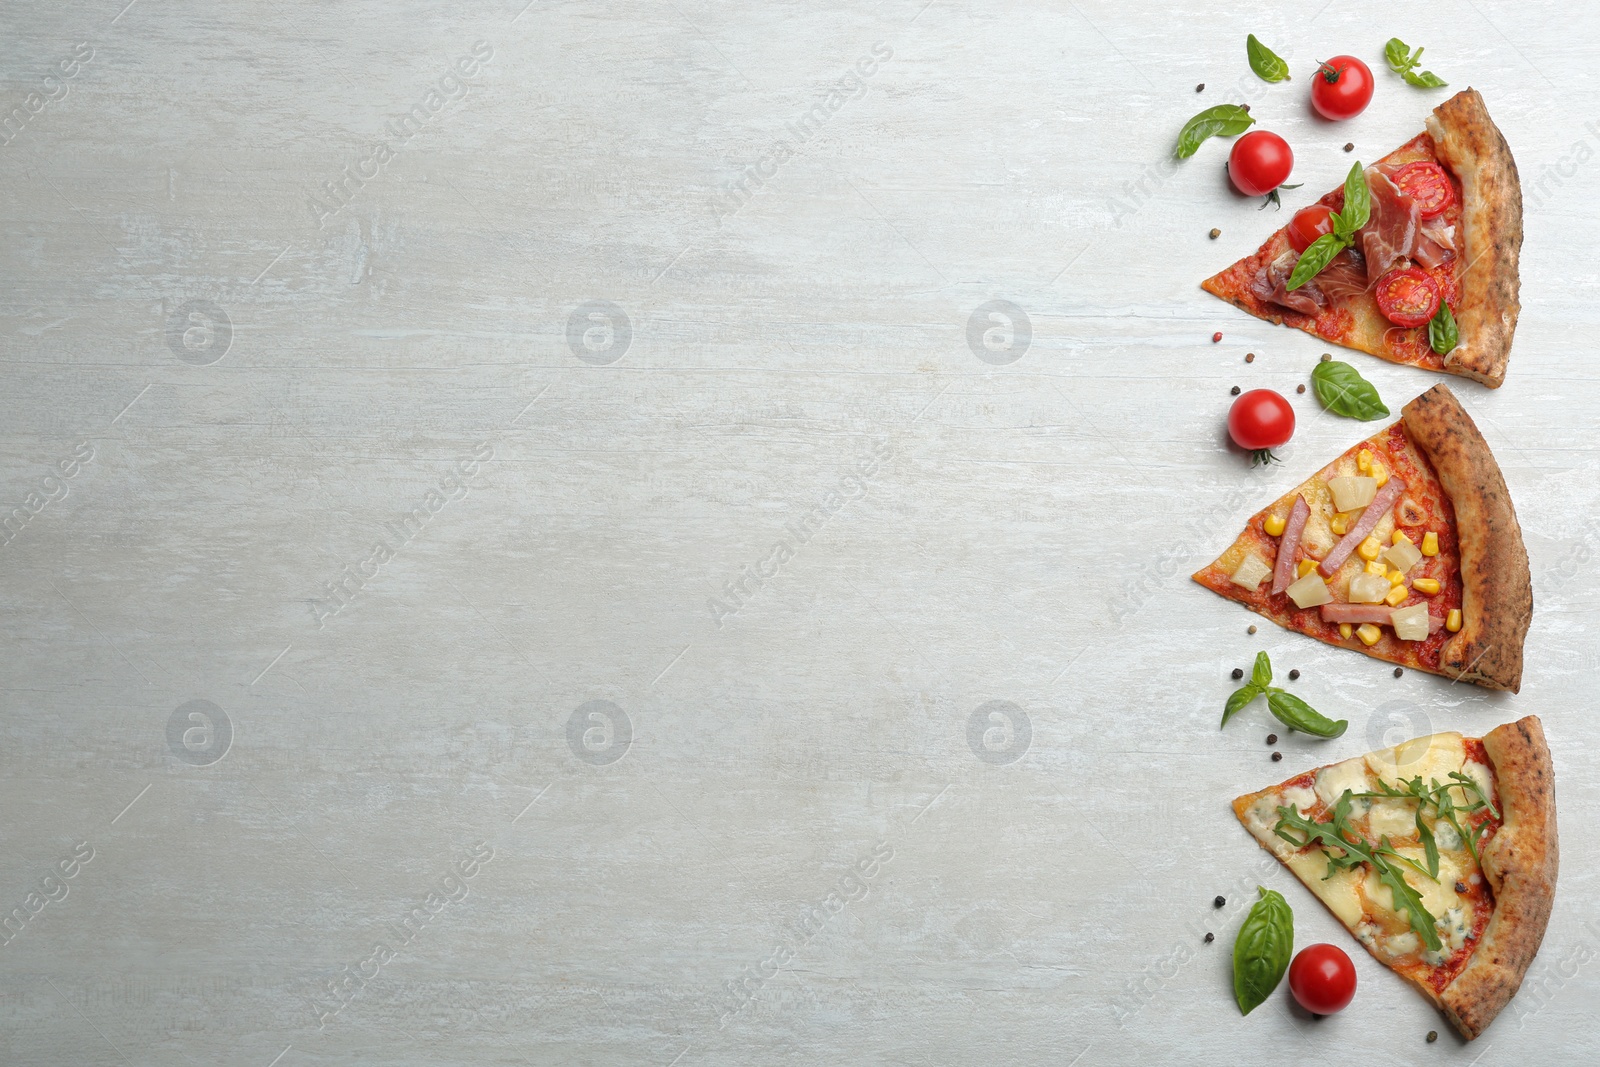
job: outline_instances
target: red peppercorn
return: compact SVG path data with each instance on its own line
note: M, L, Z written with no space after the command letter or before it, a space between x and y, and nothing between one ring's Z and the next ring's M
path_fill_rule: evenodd
M1220 342L1223 336L1221 332L1219 331L1214 333L1212 339L1214 343Z

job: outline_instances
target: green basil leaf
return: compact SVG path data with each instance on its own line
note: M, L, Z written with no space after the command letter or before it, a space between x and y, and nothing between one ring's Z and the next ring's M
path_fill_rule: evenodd
M1445 87L1449 84L1430 71L1425 71L1418 73L1409 70L1403 73L1404 80L1410 85L1421 88L1434 88Z
M1452 351L1459 342L1457 324L1447 303L1441 300L1438 310L1428 326L1428 332L1430 345L1434 351L1442 355Z
M1268 82L1279 82L1291 79L1289 66L1285 61L1257 39L1253 33L1247 36L1247 54L1250 67L1259 77Z
M1179 159L1191 157L1206 139L1214 135L1232 136L1243 132L1256 121L1241 105L1221 104L1207 109L1191 118L1184 126L1179 136L1175 154Z
M1246 1015L1266 1000L1277 987L1289 965L1293 946L1293 915L1289 905L1280 893L1257 886L1260 898L1253 906L1236 937L1233 960L1235 998L1242 1013Z
M1221 725L1225 726L1230 718L1245 707L1261 694L1262 689L1253 683L1248 683L1230 696L1226 703Z
M1360 161L1353 164L1344 184L1345 204L1336 217L1336 232L1348 240L1353 240L1355 233L1368 223L1370 215L1370 189Z
M1313 709L1304 701L1295 695L1279 689L1268 689L1267 694L1269 709L1273 715L1290 728L1319 737L1332 738L1340 736L1346 731L1348 724L1346 720L1332 721Z
M1329 265L1334 258L1348 246L1348 242L1335 234L1331 233L1320 236L1302 252L1291 274L1286 286L1287 290L1292 291L1303 286Z
M1315 393L1324 407L1335 414L1364 421L1371 421L1389 416L1389 410L1382 401L1375 387L1365 380L1354 367L1341 361L1330 360L1316 364L1311 376Z
M1264 692L1273 680L1273 672L1267 652L1259 651L1253 665L1251 683Z
M1385 46L1385 58L1392 70L1397 73L1403 73L1408 70L1414 65L1415 61L1411 59L1409 47L1397 37L1389 40Z

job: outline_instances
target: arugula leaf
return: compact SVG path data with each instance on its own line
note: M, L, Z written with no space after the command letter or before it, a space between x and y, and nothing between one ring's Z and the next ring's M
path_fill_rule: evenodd
M1293 944L1293 917L1291 908L1281 893L1258 886L1259 896L1236 936L1233 958L1235 998L1243 1015L1247 1015L1267 999L1279 984L1289 965Z
M1347 720L1332 721L1311 708L1304 700L1283 690L1274 688L1267 691L1269 709L1278 720L1293 729L1319 737L1330 738L1341 736L1349 726Z
M1251 683L1259 689L1265 691L1273 679L1272 667L1267 652L1259 651L1253 665Z
M1452 351L1459 342L1457 324L1447 303L1441 299L1438 310L1428 326L1429 343L1433 350L1442 355Z
M1214 135L1232 136L1243 132L1256 121L1243 106L1230 104L1212 106L1191 118L1181 130L1175 152L1177 158L1183 159L1192 156L1204 141Z
M1279 82L1291 79L1289 66L1285 61L1257 39L1254 34L1248 34L1247 39L1247 55L1251 68L1259 77L1268 82Z
M1324 407L1335 414L1364 421L1371 421L1389 416L1390 411L1382 401L1375 387L1365 380L1353 366L1341 361L1332 360L1316 364L1311 376L1315 393Z
M1245 707L1261 694L1262 690L1253 683L1248 683L1230 696L1226 703L1221 725L1225 726L1230 718Z
M1385 45L1385 58L1392 70L1403 77L1408 84L1422 88L1435 88L1444 87L1448 84L1430 71L1414 71L1420 62L1424 49L1419 46L1413 53L1400 38L1391 38Z
M1436 841L1432 830L1424 820L1424 805L1419 802L1415 817L1415 825L1418 833L1419 841L1423 844L1429 877L1438 880L1439 866L1439 856ZM1436 779L1433 784L1437 786Z

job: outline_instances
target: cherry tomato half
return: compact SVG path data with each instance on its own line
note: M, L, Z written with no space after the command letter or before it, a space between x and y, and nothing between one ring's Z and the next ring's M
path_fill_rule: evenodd
M1393 177L1394 183L1417 204L1423 219L1432 218L1442 214L1455 200L1454 187L1449 177L1438 164L1425 160L1411 163L1401 168Z
M1292 248L1298 253L1303 253L1317 238L1332 232L1332 210L1324 205L1316 204L1301 209L1295 213L1287 227L1287 237Z
M1294 412L1288 401L1274 390L1256 389L1245 392L1233 402L1228 417L1228 432L1235 444L1253 453L1253 464L1271 462L1274 458L1269 451L1284 445L1291 439L1295 426Z
M1309 1012L1318 1015L1334 1014L1349 1005L1355 994L1357 979L1356 971L1348 955L1334 944L1318 943L1301 950L1294 958L1288 970L1289 988L1296 1001Z
M1374 90L1374 80L1370 68L1360 59L1352 56L1342 55L1323 62L1312 77L1312 103L1315 110L1325 118L1332 120L1348 119L1360 114L1370 103Z
M1430 321L1437 311L1441 298L1437 284L1431 276L1420 268L1394 268L1378 279L1373 291L1380 310L1389 321L1400 327L1418 327Z
M1228 165L1228 172L1234 186L1246 196L1262 196L1274 190L1288 178L1293 166L1293 153L1286 141L1274 133L1258 130L1246 134L1238 139L1231 150Z

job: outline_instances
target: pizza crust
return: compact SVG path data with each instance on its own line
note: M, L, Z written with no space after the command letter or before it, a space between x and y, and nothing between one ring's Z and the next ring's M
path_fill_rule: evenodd
M1469 1041L1479 1035L1515 995L1540 946L1553 905L1559 858L1552 762L1539 718L1529 716L1495 729L1483 738L1485 751L1494 766L1503 824L1483 852L1482 868L1496 897L1493 914L1469 963L1438 999L1450 1023Z
M1524 642L1532 617L1531 574L1519 524L1500 467L1474 423L1447 387L1440 383L1409 403L1401 411L1407 434L1429 459L1455 512L1463 592L1463 628L1441 647L1440 674L1492 688L1520 691Z
M1460 296L1454 313L1459 329L1460 344L1444 357L1445 369L1497 388L1503 383L1520 306L1518 261L1523 236L1521 191L1517 168L1505 140L1489 116L1479 92L1469 87L1436 108L1426 123L1439 159L1452 170L1463 186L1463 210L1460 254L1468 265L1461 278Z

